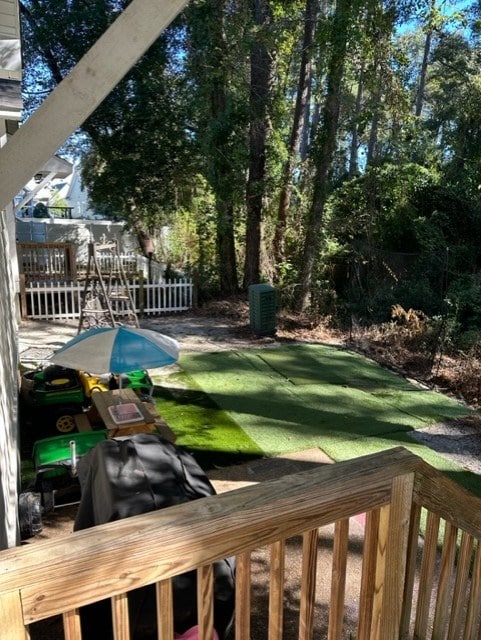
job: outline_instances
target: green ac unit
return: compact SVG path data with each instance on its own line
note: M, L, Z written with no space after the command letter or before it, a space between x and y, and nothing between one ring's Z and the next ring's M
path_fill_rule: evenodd
M250 326L251 330L258 335L273 335L276 331L276 302L275 289L270 285L264 284L249 285L249 298Z

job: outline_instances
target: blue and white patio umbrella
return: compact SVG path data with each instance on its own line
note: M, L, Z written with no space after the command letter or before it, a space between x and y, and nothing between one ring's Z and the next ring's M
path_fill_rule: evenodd
M68 342L50 357L50 362L72 369L84 371L95 374L112 373L117 375L134 371L157 368L172 364L179 359L179 344L175 339L152 330L123 326L92 329L80 334Z

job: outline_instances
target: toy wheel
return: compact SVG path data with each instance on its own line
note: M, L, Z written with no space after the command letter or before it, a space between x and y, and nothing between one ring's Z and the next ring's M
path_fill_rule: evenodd
M74 410L67 408L57 411L54 422L56 430L62 433L69 433L75 429L76 427L75 421L73 415Z
M27 491L19 494L18 509L20 533L21 540L25 540L34 536L41 532L43 528L41 510L41 497L39 493L30 491Z

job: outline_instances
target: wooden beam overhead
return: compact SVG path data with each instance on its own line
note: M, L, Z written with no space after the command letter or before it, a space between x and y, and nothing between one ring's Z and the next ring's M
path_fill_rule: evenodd
M4 208L75 130L81 125L188 3L188 0L133 0L130 4L85 55L68 75L0 150L0 210Z

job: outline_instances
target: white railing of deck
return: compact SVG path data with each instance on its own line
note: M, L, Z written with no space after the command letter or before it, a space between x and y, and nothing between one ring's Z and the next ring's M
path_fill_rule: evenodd
M41 281L26 283L22 296L22 316L27 319L46 320L74 320L80 317L82 294L84 290L84 283L78 281L70 282ZM133 281L128 279L128 286L135 304L137 314L141 316L184 311L188 310L192 307L193 299L193 285L191 280L183 279L163 282Z

